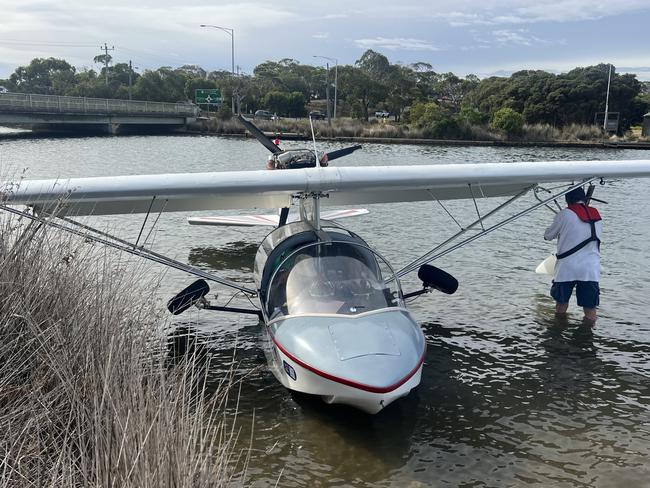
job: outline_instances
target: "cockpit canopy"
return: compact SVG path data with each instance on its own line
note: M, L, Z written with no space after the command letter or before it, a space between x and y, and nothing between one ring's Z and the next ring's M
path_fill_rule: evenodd
M266 310L270 319L288 315L315 314L340 314L353 315L379 309L401 305L399 283L394 277L394 272L382 258L364 245L352 242L331 240L326 242L317 242L304 245L290 253L279 265L272 276L267 291L265 303Z

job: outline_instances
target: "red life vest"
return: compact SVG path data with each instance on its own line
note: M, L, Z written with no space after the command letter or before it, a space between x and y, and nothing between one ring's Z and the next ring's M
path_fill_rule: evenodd
M566 207L574 212L583 222L589 223L590 221L595 222L602 220L601 216L596 208L585 205L587 204L577 203L571 204Z

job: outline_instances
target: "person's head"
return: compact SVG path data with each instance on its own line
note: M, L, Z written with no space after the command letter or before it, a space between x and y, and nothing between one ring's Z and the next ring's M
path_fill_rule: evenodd
M586 196L585 192L582 187L579 187L569 192L565 195L566 203L569 205L581 202L586 202Z

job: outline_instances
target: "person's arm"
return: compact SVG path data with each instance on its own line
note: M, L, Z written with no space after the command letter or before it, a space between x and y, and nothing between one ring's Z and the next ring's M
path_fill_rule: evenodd
M552 224L545 230L544 237L545 240L553 240L559 236L562 225L562 211L556 214Z

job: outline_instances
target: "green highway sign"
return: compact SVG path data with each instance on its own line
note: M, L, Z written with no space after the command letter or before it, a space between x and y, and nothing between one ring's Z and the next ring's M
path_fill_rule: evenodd
M221 104L223 100L219 89L195 89L195 104Z

